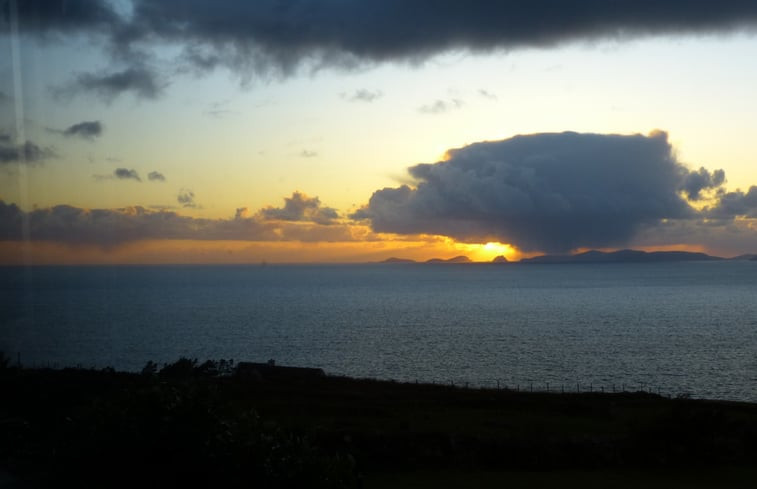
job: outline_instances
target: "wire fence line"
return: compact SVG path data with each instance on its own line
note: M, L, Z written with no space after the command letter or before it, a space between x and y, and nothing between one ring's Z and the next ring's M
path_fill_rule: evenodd
M371 377L366 380L395 382L428 385L444 386L454 388L476 390L495 390L519 392L577 394L586 393L642 393L653 394L668 397L690 397L690 392L674 392L669 389L646 383L622 382L605 382L601 383L587 382L514 382L501 379L494 379L470 381L460 380L423 380L419 379L409 380L405 379L401 380Z
M328 374L334 377L344 377L381 382L395 382L409 384L444 386L458 389L481 390L492 390L518 392L575 394L596 393L618 394L625 393L642 393L653 394L671 398L676 397L691 397L691 393L686 391L677 391L643 382L548 382L544 381L540 382L528 381L520 382L504 379L491 379L463 380L459 379L441 380L410 379L406 378L400 379L358 376L354 377L337 374ZM112 370L111 367L100 368L95 366L86 366L81 364L62 366L56 362L34 362L30 365L24 365L30 368L42 368L55 369L66 368L100 370ZM21 367L20 355L16 363Z

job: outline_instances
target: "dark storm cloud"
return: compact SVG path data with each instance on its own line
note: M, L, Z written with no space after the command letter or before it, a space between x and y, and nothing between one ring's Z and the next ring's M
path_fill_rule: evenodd
M170 45L182 52L173 60L181 65L177 71L202 73L225 68L248 80L255 75L267 77L288 76L304 66L314 70L329 66L346 69L388 61L421 62L429 57L451 50L487 52L525 47L548 47L567 42L628 38L665 34L708 34L755 28L757 24L757 2L749 0L615 0L586 0L569 2L553 0L518 1L460 0L312 0L286 1L275 0L211 2L204 0L134 0L132 13L128 18L117 15L110 1L38 0L20 3L20 27L32 32L109 31L107 49L120 59L141 61L158 46ZM159 91L149 89L134 90L138 96L155 96ZM122 90L131 85L108 83L109 91Z
M337 241L353 241L352 229L345 225L322 225L311 222L287 222L283 220L270 221L257 214L247 218L245 209L239 209L234 217L227 219L207 219L184 216L168 210L151 210L139 206L116 209L85 209L64 205L24 212L14 204L7 204L0 199L0 241L24 240L26 235L33 241L57 242L72 245L94 245L104 247L112 247L131 242L150 239L277 241L294 240L308 242ZM26 228L28 235L23 234Z
M51 33L68 33L80 31L102 30L111 29L122 21L114 11L110 3L102 0L15 0L13 7L10 0L0 0L0 10L3 14L0 18L0 26L17 20L20 30L44 34Z
M4 133L0 133L0 165L16 163L31 164L40 163L48 159L55 158L55 152L51 149L41 147L31 141L27 141L19 145L11 143L11 139L10 135Z
M177 196L177 202L183 206L181 207L190 208L196 208L197 206L195 200L195 196L194 192L188 189L182 188Z
M137 0L135 6L132 36L136 38L151 35L209 49L201 59L209 66L255 55L284 71L305 58L316 57L321 63L348 64L355 59L377 61L404 59L414 60L443 51L461 48L479 51L526 46L547 46L570 40L665 33L722 31L754 25L757 20L757 4L742 0L714 2L702 0L624 0L618 1L588 0L573 2L538 0L532 2L475 0L460 2L456 0L385 0L363 1L325 0L234 2L209 2L202 0Z
M64 94L73 94L81 92L93 93L108 101L123 93L131 92L136 96L151 99L155 98L161 93L163 88L159 82L156 74L144 67L135 66L123 70L107 73L86 73L79 75L74 83L58 92Z
M161 173L156 171L153 171L148 174L148 180L150 181L154 181L165 182L166 180L165 176Z
M385 188L374 193L368 205L351 216L357 219L369 219L374 231L407 234L427 233L449 236L459 240L481 242L495 240L513 244L526 251L564 252L581 247L602 247L622 245L632 237L640 227L666 219L683 219L695 216L695 211L681 195L692 191L691 172L677 161L665 133L657 132L649 136L566 133L523 135L500 141L478 143L448 152L448 161L412 166L408 172L417 182L416 187Z
M320 224L328 225L338 218L338 214L333 208L327 207L323 207L318 197L311 197L299 192L294 192L291 197L285 198L285 204L283 208L266 207L260 211L262 218L267 219L290 221L311 221Z
M62 131L62 134L68 137L79 137L85 139L91 140L101 135L103 130L102 122L96 121L85 121L73 125Z

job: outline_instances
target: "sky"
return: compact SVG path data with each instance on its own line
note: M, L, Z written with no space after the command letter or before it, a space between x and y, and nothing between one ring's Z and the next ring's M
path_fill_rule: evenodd
M375 261L394 256L419 260L466 255L478 261L597 249L691 250L726 256L757 252L757 100L753 87L757 86L757 4L750 1L565 1L297 0L225 1L175 0L0 0L0 264L347 262Z

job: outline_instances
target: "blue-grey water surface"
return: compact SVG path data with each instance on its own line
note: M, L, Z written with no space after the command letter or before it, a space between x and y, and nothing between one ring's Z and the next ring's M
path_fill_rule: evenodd
M726 261L649 264L471 265L374 264L370 265L235 266L6 267L1 269L0 350L29 366L89 366L139 370L149 360L168 362L186 356L202 359L275 360L280 364L319 367L332 374L391 379L511 386L575 390L578 382L582 389L645 389L675 395L757 401L757 262Z

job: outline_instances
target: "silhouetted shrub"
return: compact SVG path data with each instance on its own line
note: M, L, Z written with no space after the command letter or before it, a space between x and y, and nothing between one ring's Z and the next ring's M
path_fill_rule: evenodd
M197 359L191 359L183 357L173 363L165 364L158 374L161 376L171 378L184 378L191 377L197 364Z
M142 369L140 373L144 376L152 376L156 374L158 369L158 367L156 363L152 361L148 361Z

